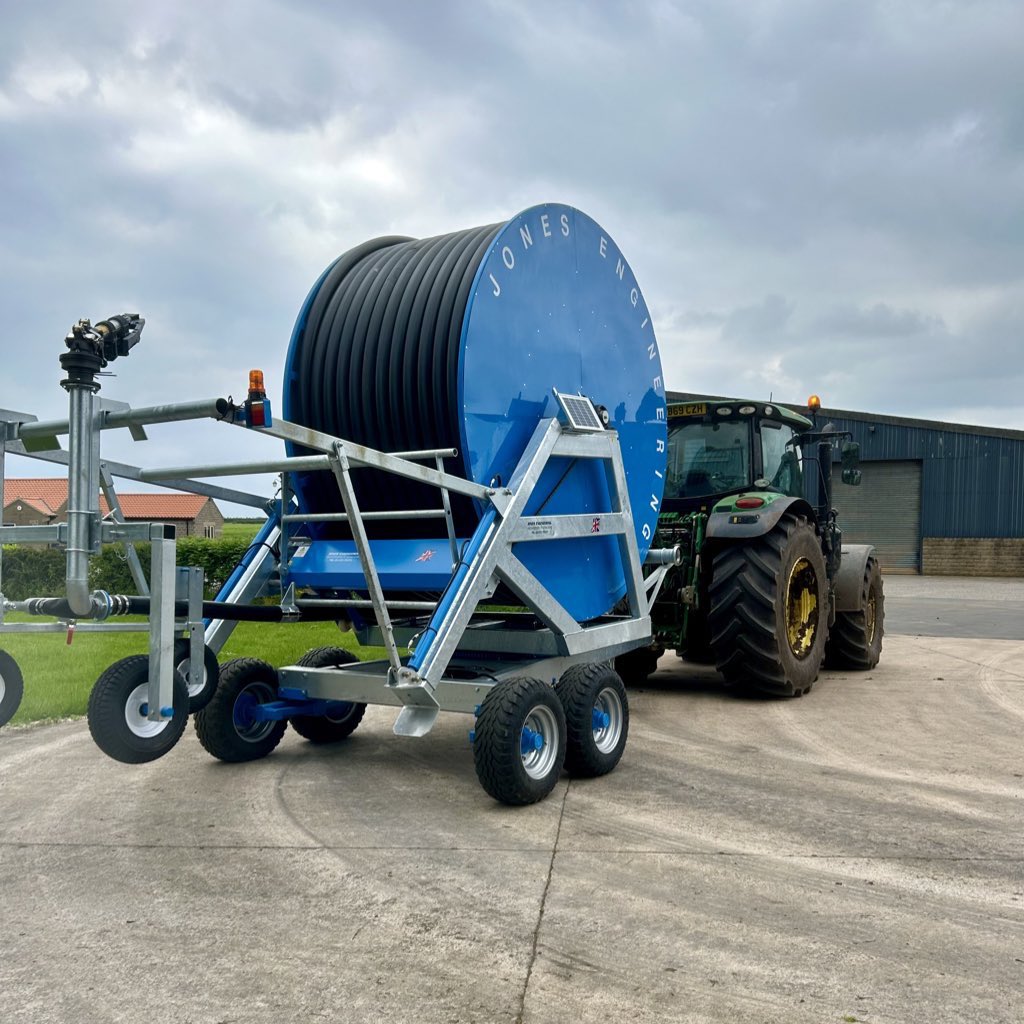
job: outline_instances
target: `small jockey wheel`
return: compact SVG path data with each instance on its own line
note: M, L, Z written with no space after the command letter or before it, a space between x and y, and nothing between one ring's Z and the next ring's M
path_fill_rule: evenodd
M174 747L183 733L188 717L188 691L186 682L178 671L173 672L172 708L163 709L165 717L155 720L149 717L149 656L133 655L111 665L97 680L90 694L87 712L89 729L97 746L113 759L130 764L144 763L161 757Z

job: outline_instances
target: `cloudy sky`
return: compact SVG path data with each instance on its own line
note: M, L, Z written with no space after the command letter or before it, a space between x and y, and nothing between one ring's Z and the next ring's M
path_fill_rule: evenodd
M633 265L654 317L670 388L799 400L816 390L830 406L1024 429L1024 5L1018 1L660 0L632 3L506 0L279 2L3 1L0 41L0 293L5 317L0 404L53 416L63 409L56 362L67 327L77 318L138 309L149 319L142 347L118 365L103 394L138 404L242 392L249 365L262 365L275 392L292 323L307 289L330 260L357 242L386 233L429 235L502 219L543 200L576 204L608 229ZM155 428L146 453L112 437L108 455L179 463L203 454L251 453L239 431L209 426L199 433ZM39 470L18 459L22 476Z

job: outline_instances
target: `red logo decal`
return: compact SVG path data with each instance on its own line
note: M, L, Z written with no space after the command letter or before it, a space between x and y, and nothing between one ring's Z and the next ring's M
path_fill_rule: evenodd
M416 562L426 562L430 560L435 555L435 551L431 549L426 549L418 558L417 556Z
M600 518L595 517L593 520L591 532L593 534L600 533Z

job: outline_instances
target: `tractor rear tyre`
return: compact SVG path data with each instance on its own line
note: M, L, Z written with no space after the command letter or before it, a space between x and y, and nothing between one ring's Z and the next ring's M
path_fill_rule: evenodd
M291 726L299 735L314 744L325 744L337 742L346 738L357 728L365 713L366 703L338 701L329 714L321 716L295 716L290 719ZM305 667L318 668L334 667L357 662L359 658L343 648L326 646L312 649L298 660L297 665Z
M881 571L878 561L873 557L869 557L866 564L861 595L861 610L854 612L838 612L829 636L826 651L826 664L832 668L869 670L877 666L880 656L884 632L884 597Z
M562 703L567 723L567 738L565 768L573 777L590 778L606 775L617 766L627 743L629 720L628 700L623 682L618 673L605 664L579 664L566 671L555 686L555 691Z
M808 519L786 514L769 534L722 548L714 557L710 597L709 623L716 666L729 685L741 691L773 696L801 696L812 688L822 662L828 629L828 594L825 564L818 535Z
M479 781L488 794L504 804L518 806L535 803L547 796L557 783L564 765L566 749L566 720L562 704L553 687L538 679L520 677L499 682L490 689L480 707L473 736L474 761Z
M24 686L22 673L15 659L5 651L0 651L0 727L8 723L17 711L22 699Z
M172 718L154 721L149 718L149 656L133 655L114 663L99 676L89 696L87 714L89 730L97 746L112 759L128 764L146 763L161 757L176 745L186 726L188 715L188 690L184 679L178 671L173 672Z
M243 762L265 757L277 747L287 727L286 720L262 720L255 717L254 712L260 705L274 702L278 695L278 676L273 667L259 659L242 658L227 662L221 669L219 684L209 704L193 718L194 728L200 743L211 755L225 762Z

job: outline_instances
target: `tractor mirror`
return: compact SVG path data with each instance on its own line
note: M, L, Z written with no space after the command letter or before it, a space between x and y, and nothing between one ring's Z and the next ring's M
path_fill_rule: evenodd
M860 456L860 445L852 440L846 440L841 447L842 482L853 487L860 485L862 476L861 471L857 468Z

